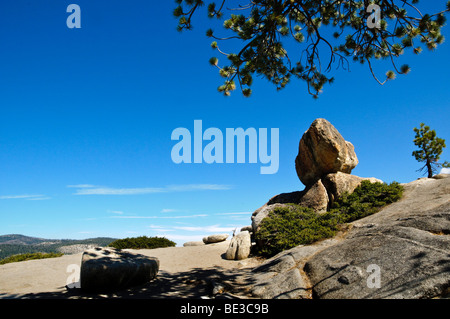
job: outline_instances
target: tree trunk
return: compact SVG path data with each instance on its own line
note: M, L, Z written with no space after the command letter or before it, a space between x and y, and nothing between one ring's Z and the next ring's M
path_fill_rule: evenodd
M433 175L432 168L431 164L429 159L427 159L426 166L427 166L428 174L428 178L432 178Z

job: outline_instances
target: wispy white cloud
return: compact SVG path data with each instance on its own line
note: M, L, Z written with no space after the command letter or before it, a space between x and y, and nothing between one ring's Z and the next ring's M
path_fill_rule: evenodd
M48 196L42 196L44 197L38 197L28 198L25 200L48 200L52 198Z
M6 195L0 196L0 199L17 199L34 200L47 200L52 198L50 197L45 195L39 194L25 194L23 195Z
M97 186L89 184L77 184L75 185L67 185L68 188L90 188L97 187Z
M167 191L174 192L194 191L197 190L227 190L231 189L231 185L211 184L187 184L185 185L170 185L165 188Z
M96 186L85 184L81 184L82 187L77 187L78 185L68 185L68 187L78 188L74 194L75 195L135 195L144 194L161 193L178 192L182 192L204 190L227 190L232 188L228 185L212 184L198 184L176 185L171 185L164 187L156 187L134 188L114 188L108 187Z
M193 232L214 233L225 233L233 231L236 227L230 227L232 226L226 227L222 227L218 225L208 225L206 226L174 226L173 228L177 230L191 231Z
M112 216L109 218L128 219L178 219L191 218L204 217L209 216L206 214L197 214L193 215L175 216Z
M218 213L214 215L252 215L253 212L232 212L228 213Z
M440 174L450 174L450 168L442 168L440 172Z
M108 212L113 214L122 215L125 213L122 211L108 210Z
M134 195L141 194L160 193L164 190L160 188L117 188L99 187L94 188L83 188L77 189L75 195Z
M169 209L165 208L167 209L163 209L162 208L161 213L166 213L177 212L180 210L174 209Z
M246 224L250 223L250 216L251 216L253 212L232 212L228 213L217 213L213 215L218 216L218 218L224 219L225 218L229 220L231 220L243 222L247 221Z
M149 228L156 231L163 232L172 232L176 230L167 227L156 225L149 225L148 228Z

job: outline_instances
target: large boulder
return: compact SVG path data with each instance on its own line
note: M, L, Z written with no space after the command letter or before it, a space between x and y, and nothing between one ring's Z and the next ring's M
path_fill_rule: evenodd
M309 186L313 184L319 179L330 173L342 172L347 173L351 173L352 169L358 164L358 160L354 150L354 146L350 142L346 141L337 130L329 121L319 118L314 121L309 128L303 135L300 141L298 154L295 161L295 165L298 177L304 185Z
M134 286L144 284L155 278L159 270L159 259L150 257L139 254L123 251L113 248L109 248L96 247L96 248L85 251L82 256L80 275L81 289L85 291L94 292L104 292L124 289Z
M251 248L251 237L249 231L241 231L233 237L227 250L225 254L225 259L230 260L241 260L246 258L249 256Z
M227 234L214 234L216 235L211 235L207 236L202 239L205 244L209 244L216 243L224 241L228 238L229 235Z

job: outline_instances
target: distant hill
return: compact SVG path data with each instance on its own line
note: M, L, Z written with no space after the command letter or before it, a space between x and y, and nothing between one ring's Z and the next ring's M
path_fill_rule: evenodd
M6 244L15 245L35 245L47 242L51 242L55 243L57 242L61 242L61 240L52 240L34 237L26 236L18 234L10 234L6 235L0 235L0 245Z
M45 253L55 252L72 253L77 253L92 246L106 246L117 239L115 238L103 237L91 238L82 240L66 239L49 239L33 237L17 234L10 234L6 235L0 235L0 259L2 259L12 255L26 253L42 252Z

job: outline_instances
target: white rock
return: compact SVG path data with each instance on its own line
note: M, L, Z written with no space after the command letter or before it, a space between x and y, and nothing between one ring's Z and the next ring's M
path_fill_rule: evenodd
M233 237L231 241L230 245L225 254L225 258L229 260L240 260L245 259L249 256L251 248L251 239L249 231L242 231Z
M230 235L226 234L214 234L216 235L211 235L203 238L203 242L206 244L208 244L220 242L225 241L228 237Z

